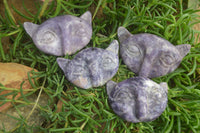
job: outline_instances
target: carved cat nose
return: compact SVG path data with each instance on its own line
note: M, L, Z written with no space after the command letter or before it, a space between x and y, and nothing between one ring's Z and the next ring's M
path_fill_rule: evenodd
M149 59L144 59L144 62L143 62L140 70L138 75L142 77L148 77L151 70L152 64L149 64L151 63L147 60Z
M93 86L95 87L101 85L102 85L103 82L101 76L102 71L101 73L100 69L98 65L98 62L94 62L89 65L88 66L89 71L90 75L90 78Z
M91 81L93 86L95 87L99 85L102 85L103 81L102 83L102 79L99 71L91 71L91 77L90 75Z
M159 54L157 53L149 53L151 54L146 54L146 56L143 61L143 62L139 71L139 74L138 75L142 77L147 77L145 78L149 77L149 75L153 68L153 66L157 59Z
M75 51L71 48L73 50L70 50L70 47L66 47L64 46L63 50L62 50L64 55L68 54L69 55L73 54L74 52Z

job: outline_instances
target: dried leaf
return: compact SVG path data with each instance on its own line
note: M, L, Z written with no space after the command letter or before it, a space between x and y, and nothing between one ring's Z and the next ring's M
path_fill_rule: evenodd
M28 89L32 88L31 84L29 83L28 76L28 72L33 71L31 70L38 71L34 69L20 64L14 63L0 63L0 82L2 85L6 87L6 89L5 90L1 90L3 89L1 86L0 91L1 91L0 94L1 99L3 97L7 99L12 99L13 97L13 95L3 96L1 95L7 94L13 91L13 89L20 89L21 83L22 85L22 89ZM1 106L2 102L0 102L0 112L4 111L10 107L11 107L11 102L7 102ZM14 98L14 99L18 99L21 96L20 91ZM22 93L27 93L27 91ZM32 81L34 84L33 78ZM31 77L31 74L30 75Z

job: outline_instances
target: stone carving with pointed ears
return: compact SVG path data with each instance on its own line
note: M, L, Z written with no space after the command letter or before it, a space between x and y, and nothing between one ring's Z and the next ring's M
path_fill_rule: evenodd
M67 79L72 83L79 87L84 89L88 89L92 87L96 87L101 86L103 85L115 75L118 69L119 65L118 51L119 47L117 40L114 40L105 50L100 48L88 48L83 50L76 55L73 60L66 59L62 58L57 58L57 62L60 67L64 72Z
M24 23L24 27L26 31L31 37L36 47L45 53L52 55L58 56L62 56L67 54L70 55L81 49L86 46L89 42L91 38L92 34L92 23L91 25L92 18L91 13L88 11L81 15L83 16L77 17L71 15L67 15L59 16L52 18L44 22L40 25L34 24L30 22L26 22Z
M122 58L124 63L128 66L128 68L140 76L152 78L162 76L167 74L175 70L179 65L184 56L188 53L191 47L189 44L184 44L175 46L173 45L168 41L162 38L155 35L146 33L136 34L132 35L127 29L123 27L119 27L118 30L118 37L120 41L120 54Z
M163 82L159 84L158 84L151 80L147 78L141 77L135 77L123 81L119 83L116 83L112 81L109 81L106 85L109 103L114 112L123 119L129 122L135 123L140 122L146 122L151 121L155 119L160 116L165 109L167 105L168 98L167 97L168 88L167 83Z

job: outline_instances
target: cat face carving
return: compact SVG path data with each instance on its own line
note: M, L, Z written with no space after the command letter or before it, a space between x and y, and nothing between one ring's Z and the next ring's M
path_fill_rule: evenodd
M92 22L91 13L88 11L79 17L72 16L70 15L58 16L54 18L52 18L44 22L40 25L34 24L30 22L26 22L24 23L24 27L26 31L31 37L36 47L45 53L57 56L62 56L67 54L70 55L81 49L86 46L89 42L91 38L92 34L92 27L91 20Z
M122 58L124 63L128 66L128 68L140 76L152 78L162 76L167 74L175 70L179 65L182 59L189 51L191 47L189 44L184 44L175 46L173 45L168 41L164 39L152 34L144 33L132 35L127 29L123 27L119 27L118 30L118 37L120 41L120 54Z
M83 50L76 55L73 60L66 59L62 58L57 58L57 62L60 67L64 72L67 79L72 83L81 88L86 89L93 87L97 87L103 85L115 75L117 71L119 66L118 51L119 47L118 43L115 39L109 46L107 49L95 48L88 48Z
M151 121L155 119L160 116L165 109L167 105L168 98L167 97L168 86L165 82L158 84L151 80L147 78L141 77L135 77L123 81L119 83L116 83L112 81L109 81L106 85L107 92L110 105L114 112L123 119L129 122L137 123L138 122L146 122Z

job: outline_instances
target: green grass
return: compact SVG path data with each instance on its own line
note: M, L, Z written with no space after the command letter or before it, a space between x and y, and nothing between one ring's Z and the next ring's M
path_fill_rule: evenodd
M27 129L33 129L37 128L42 132L78 132L83 133L108 132L127 133L131 132L148 133L179 133L200 132L200 68L200 44L196 42L194 35L195 31L191 29L193 25L192 21L198 17L195 13L198 10L187 9L187 3L182 3L182 0L148 0L123 0L119 1L115 0L101 0L97 1L91 0L86 0L82 1L78 0L58 0L51 3L46 2L42 5L36 4L38 10L37 14L31 14L25 6L24 7L32 17L25 16L15 8L15 11L32 22L39 24L48 19L60 15L69 14L79 16L86 11L91 9L90 6L95 6L93 13L93 33L92 38L87 47L93 47L106 48L112 40L117 39L117 27L124 26L133 34L145 32L155 34L168 40L175 45L188 43L192 46L190 53L184 58L180 66L173 72L165 76L152 79L158 83L163 82L167 82L169 86L168 99L168 106L161 116L157 119L151 122L134 124L124 121L114 114L108 103L105 86L96 88L92 88L88 90L84 90L76 87L65 79L63 73L56 63L56 57L44 54L37 49L30 38L25 32L21 23L17 23L10 10L6 10L5 17L0 16L0 40L4 37L9 37L12 43L8 52L5 52L0 41L0 62L15 62L29 66L40 71L34 73L34 78L40 78L33 86L34 90L27 94L22 96L22 99L15 101L24 104L30 102L25 98L33 93L40 94L42 88L42 93L47 93L49 97L49 103L44 107L40 107L41 111L41 115L45 118L46 122L40 127L35 127L31 125L27 125L25 120L19 122L19 125L12 132L27 132ZM119 82L136 75L123 64L120 58L120 66L118 72L112 80ZM57 112L57 105L52 101L57 101L62 100L64 104L61 112ZM6 0L4 2L6 9L13 8L7 6ZM74 55L70 57L66 56L66 58L73 58ZM54 105L53 109L49 106ZM103 16L98 18L99 14Z

